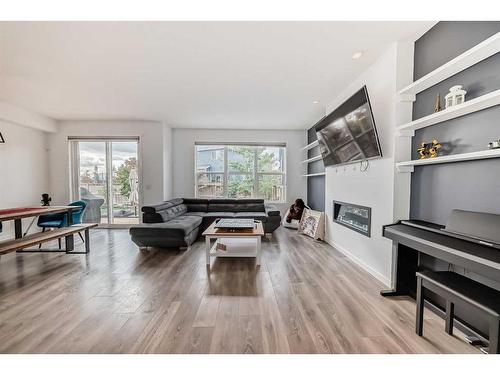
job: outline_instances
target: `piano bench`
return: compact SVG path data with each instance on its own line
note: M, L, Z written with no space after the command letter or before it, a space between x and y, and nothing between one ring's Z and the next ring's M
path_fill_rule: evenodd
M479 313L486 315L489 319L489 353L500 354L499 338L500 334L500 291L491 288L453 272L436 272L428 270L416 273L417 279L417 288L416 329L416 333L421 337L423 333L424 291L428 289L442 297L446 300L446 317L445 321L446 333L453 335L454 307L455 303L467 304Z

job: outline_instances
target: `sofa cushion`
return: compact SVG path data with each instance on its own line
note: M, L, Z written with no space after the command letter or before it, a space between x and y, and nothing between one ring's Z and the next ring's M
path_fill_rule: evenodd
M208 213L206 212L192 212L188 210L188 211L183 214L185 216L197 216L202 217L206 215Z
M263 222L266 222L267 220L267 216L265 212L239 212L235 213L235 218L247 218L259 220Z
M186 206L188 212L207 212L208 206L208 199L188 198L183 198L183 202Z
M200 225L202 220L201 217L195 216L182 215L175 218L171 220L167 223L164 223L173 229L179 229L183 230L184 234L188 234L189 233Z
M175 205L181 204L182 203L182 199L178 198L180 199L175 199L167 201L162 202L157 204L153 204L147 205L142 207L142 212L147 213L155 213L169 208Z
M159 235L167 237L176 237L183 238L199 227L202 221L202 218L197 216L188 216L182 215L171 220L165 223L145 224L134 226L129 229L132 236L150 236L154 237Z
M266 205L265 208L266 214L269 216L281 216L281 212L280 211L276 206L270 205Z
M235 211L236 212L265 212L265 207L264 200L262 199L240 199L237 201L237 205Z
M143 223L156 223L165 222L181 214L188 209L182 204L183 200L181 198L177 198L169 201L161 202L161 203L144 206L142 207L143 215Z
M264 212L265 210L264 199L212 199L208 201L208 212Z
M235 217L235 213L233 212L209 212L205 213L204 217L213 218L233 218Z
M157 211L161 216L163 220L163 222L166 222L175 218L187 212L187 207L183 204L179 204L174 206L173 206L166 209L165 210Z
M235 205L237 204L237 200L235 199L210 199L208 202L208 212L234 212L235 210Z

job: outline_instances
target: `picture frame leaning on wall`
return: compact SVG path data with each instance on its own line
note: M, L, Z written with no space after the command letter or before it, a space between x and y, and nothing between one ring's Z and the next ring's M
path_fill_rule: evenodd
M324 240L324 228L325 226L324 213L322 212L309 209L305 208L299 224L298 233L306 235L315 239L316 240Z

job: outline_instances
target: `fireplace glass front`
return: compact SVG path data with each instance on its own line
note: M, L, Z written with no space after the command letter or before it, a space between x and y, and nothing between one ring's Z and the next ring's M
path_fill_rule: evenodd
M369 207L352 204L338 201L333 201L333 221L338 224L342 225L357 232L369 237L371 236L371 208Z

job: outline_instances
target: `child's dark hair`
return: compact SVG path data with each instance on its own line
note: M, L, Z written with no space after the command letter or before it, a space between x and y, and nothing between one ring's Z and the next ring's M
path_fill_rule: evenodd
M303 200L299 198L297 199L296 199L294 204L297 206L301 207L305 207L305 204Z

